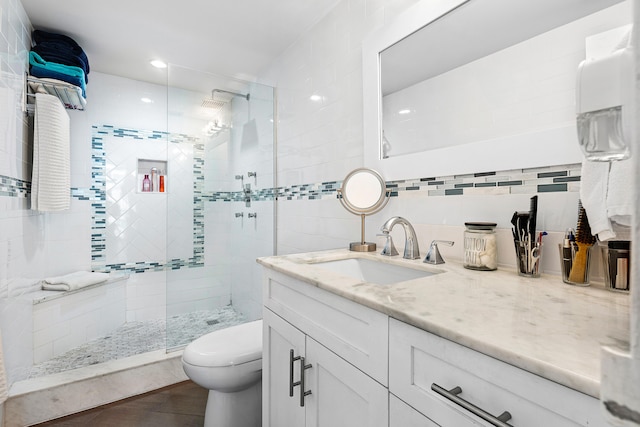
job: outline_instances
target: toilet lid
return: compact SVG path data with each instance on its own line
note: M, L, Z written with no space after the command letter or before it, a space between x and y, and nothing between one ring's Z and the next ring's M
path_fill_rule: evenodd
M232 366L257 360L262 358L262 320L258 320L212 332L195 340L186 347L183 353L183 360L190 365L210 367L219 367Z

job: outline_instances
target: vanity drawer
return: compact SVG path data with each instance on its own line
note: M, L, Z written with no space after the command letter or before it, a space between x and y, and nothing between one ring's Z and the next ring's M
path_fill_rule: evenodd
M446 391L459 387L463 390L458 396L492 415L497 416L508 410L512 417L507 423L517 427L558 426L604 426L605 422L600 414L598 400L465 347L394 319L389 320L389 391L438 424L444 426L487 426L491 424L432 390L432 384L436 384Z
M314 339L382 384L386 386L388 381L388 317L384 314L308 284L272 270L266 270L263 292L263 302L265 306Z

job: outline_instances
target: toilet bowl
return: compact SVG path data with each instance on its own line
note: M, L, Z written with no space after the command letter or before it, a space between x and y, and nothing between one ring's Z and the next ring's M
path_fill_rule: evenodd
M209 333L195 340L184 349L182 357L183 368L188 377L197 384L209 390L204 427L261 427L261 389L262 367L262 319Z

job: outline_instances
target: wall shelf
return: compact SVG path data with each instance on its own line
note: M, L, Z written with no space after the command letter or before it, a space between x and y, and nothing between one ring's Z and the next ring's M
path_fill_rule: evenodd
M82 95L82 89L74 85L59 81L54 81L50 79L42 79L28 75L26 76L25 103L25 112L30 115L33 115L35 108L35 93L40 87L47 93L52 95L58 97L63 104L67 109L80 110L84 110L86 106L86 100Z

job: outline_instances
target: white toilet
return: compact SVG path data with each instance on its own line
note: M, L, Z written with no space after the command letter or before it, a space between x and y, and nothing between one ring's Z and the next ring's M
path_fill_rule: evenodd
M209 390L204 427L261 427L262 334L262 320L257 320L209 333L195 340L184 349L182 357L183 368L188 377L197 384Z

